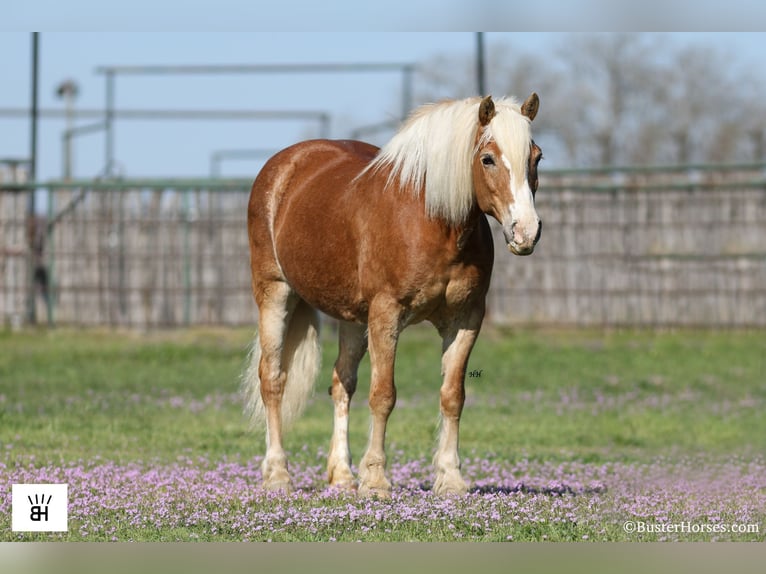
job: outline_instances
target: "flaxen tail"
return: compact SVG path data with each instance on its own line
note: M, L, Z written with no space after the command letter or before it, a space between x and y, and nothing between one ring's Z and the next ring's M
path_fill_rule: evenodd
M283 428L287 427L301 415L314 388L314 383L320 369L321 353L318 337L319 331L319 317L317 311L301 300L293 313L285 338L282 357L282 364L287 376L282 402L282 420ZM256 335L249 356L249 364L242 378L242 390L246 402L245 413L250 419L253 426L265 426L265 409L261 396L260 387L259 366L261 355L260 338Z

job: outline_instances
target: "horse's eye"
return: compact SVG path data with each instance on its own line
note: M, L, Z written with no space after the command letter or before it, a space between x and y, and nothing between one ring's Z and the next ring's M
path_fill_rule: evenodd
M490 155L483 155L481 159L483 165L486 166L490 166L495 165L495 163L494 158Z

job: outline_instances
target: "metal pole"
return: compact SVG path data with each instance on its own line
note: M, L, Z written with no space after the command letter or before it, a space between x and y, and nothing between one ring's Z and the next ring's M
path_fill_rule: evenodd
M402 119L404 122L413 106L413 76L414 68L411 66L407 66L403 68L403 90L402 103L403 107L402 112Z
M33 186L29 191L27 215L27 235L29 251L27 270L27 319L29 324L36 324L35 280L35 248L36 226L35 222L36 212L36 190ZM31 102L29 178L31 182L35 182L37 178L36 172L37 166L37 134L38 112L38 86L39 64L39 32L32 32L32 41Z
M296 64L260 64L230 65L130 65L102 66L95 69L98 74L147 75L155 74L159 75L178 74L184 75L201 74L263 74L267 73L280 74L352 73L383 72L396 72L411 64L398 62L381 62L375 63L354 62L350 63L318 63Z
M330 137L330 115L325 113L320 116L319 137L322 139L326 139Z
M113 128L114 106L114 75L111 70L107 70L106 75L106 86L105 129L105 135L106 139L105 146L105 160L104 175L108 177L111 174L114 156L114 139Z
M35 31L32 35L32 42L31 103L31 123L30 152L30 180L34 182L36 180L37 154L37 135L38 109L39 49L39 33ZM32 196L32 205L34 208L34 193Z
M324 117L328 115L326 111L314 110L285 110L273 109L269 110L235 109L231 110L213 109L150 109L146 108L136 109L119 109L113 108L110 113L112 120L213 120L269 120L273 121L284 120L292 120L323 121ZM80 119L103 119L107 113L106 109L83 108L72 110L72 117ZM12 108L0 107L0 118L29 118L29 107ZM66 109L41 108L37 111L39 118L66 118L67 113ZM79 127L74 127L72 131L77 131Z
M63 176L65 181L71 180L73 176L73 170L72 145L71 136L66 140L66 145L64 151L65 155L64 162L64 172ZM74 125L74 119L73 115L74 109L74 95L71 91L67 91L64 95L66 108L66 131L71 134L72 129Z
M221 163L221 154L217 153L213 153L211 156L210 169L210 177L216 179L220 177L221 169L220 165Z
M56 91L56 95L60 98L64 100L65 110L65 134L73 131L75 115L74 104L78 90L77 84L72 79L65 79L59 86ZM66 181L72 179L72 162L71 137L67 138L62 139L63 149L63 179Z
M477 63L476 67L478 95L483 96L487 95L486 93L485 70L485 60L484 37L484 32L477 32L476 35Z

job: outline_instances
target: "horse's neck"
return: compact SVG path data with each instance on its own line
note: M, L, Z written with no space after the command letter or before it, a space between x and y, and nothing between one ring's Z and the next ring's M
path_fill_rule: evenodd
M474 205L465 222L464 222L453 227L456 233L456 247L458 251L463 251L469 245L469 241L476 233L480 232L480 226L487 225L486 216L478 207L478 205Z

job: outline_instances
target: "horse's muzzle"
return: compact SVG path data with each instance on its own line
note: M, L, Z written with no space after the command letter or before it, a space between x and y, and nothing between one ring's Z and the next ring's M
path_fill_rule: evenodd
M541 237L542 223L538 218L536 224L536 228L528 231L520 228L516 222L512 222L510 228L503 227L503 232L509 251L515 255L524 256L532 254L537 243Z

